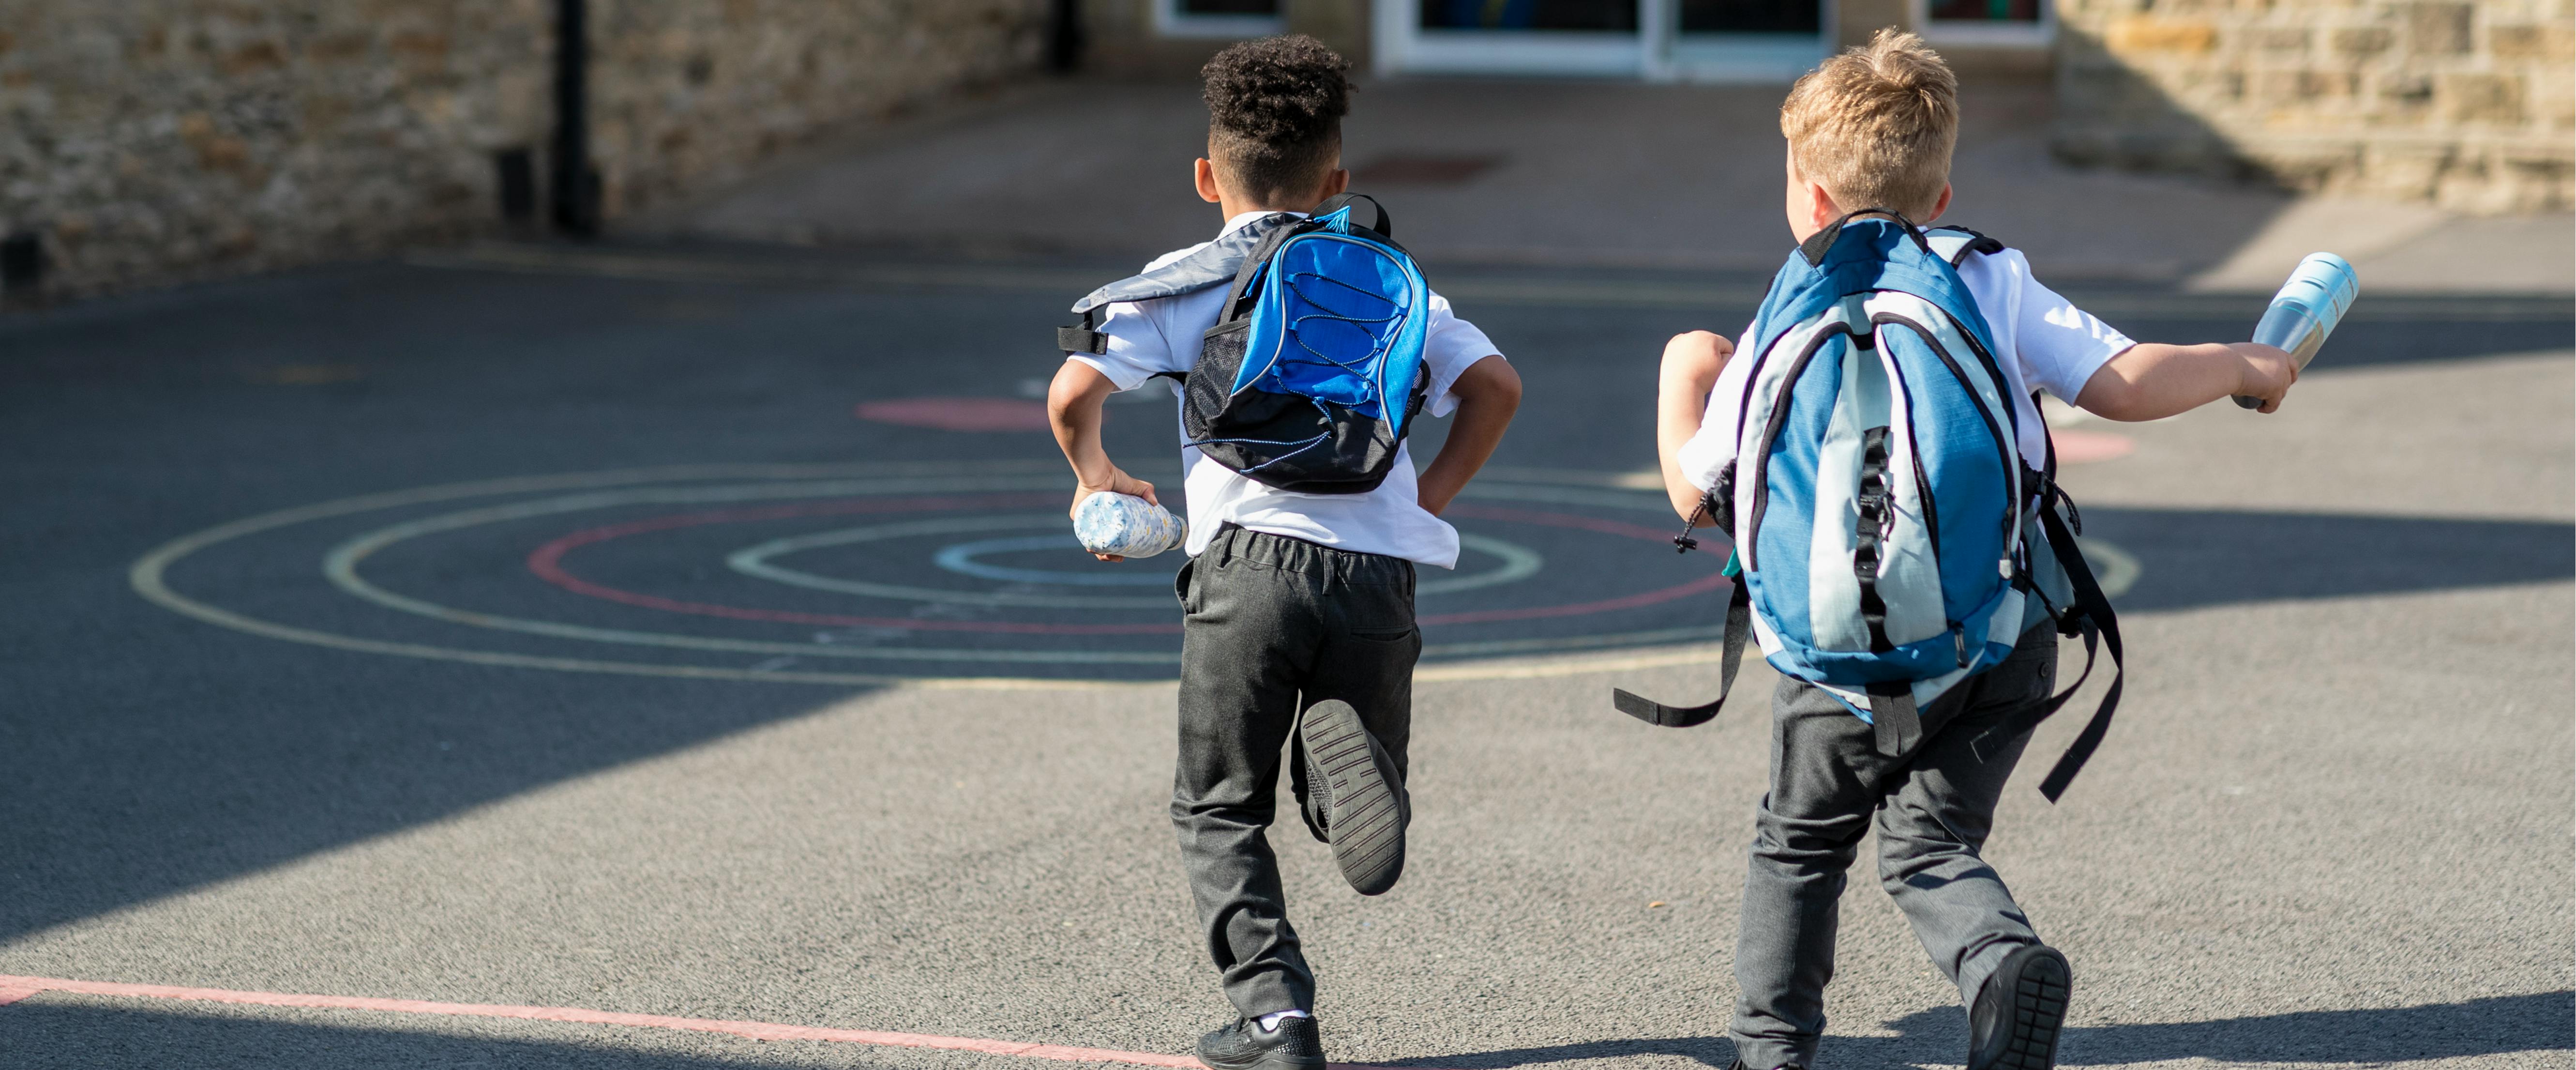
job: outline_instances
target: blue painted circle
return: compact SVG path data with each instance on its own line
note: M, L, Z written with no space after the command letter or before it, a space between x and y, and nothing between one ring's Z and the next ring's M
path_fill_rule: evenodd
M985 554L1037 551L1083 551L1078 539L1068 534L981 540L947 546L936 553L934 562L945 570L998 581L1085 586L1171 586L1171 577L1163 574L1087 570L1083 571L1015 568L985 563L975 559Z

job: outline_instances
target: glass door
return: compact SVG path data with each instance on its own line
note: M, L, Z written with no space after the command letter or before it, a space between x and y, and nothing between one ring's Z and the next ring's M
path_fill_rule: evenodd
M2053 6L2045 0L1912 0L1915 26L1934 44L2036 48L2046 47L2053 40L2055 25Z
M1635 76L1645 71L1648 52L1640 28L1648 24L1641 8L1667 0L1377 0L1378 68L1383 72L1528 74Z
M1813 67L1829 53L1832 38L1831 5L1822 0L1664 0L1674 8L1675 25L1664 73L1686 81L1776 83L1789 82Z

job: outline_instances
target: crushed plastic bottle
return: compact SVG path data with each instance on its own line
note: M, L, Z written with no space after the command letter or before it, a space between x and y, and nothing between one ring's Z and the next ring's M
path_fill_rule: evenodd
M1105 491L1086 496L1074 513L1075 534L1085 549L1095 554L1110 554L1133 559L1151 557L1183 545L1187 538L1187 522L1160 506L1137 497Z

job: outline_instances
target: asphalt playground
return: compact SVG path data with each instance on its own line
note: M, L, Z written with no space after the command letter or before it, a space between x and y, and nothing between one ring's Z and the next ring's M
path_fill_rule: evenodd
M89 302L0 318L0 1064L12 1067L1044 1067L1073 1062L1174 1066L1227 1012L1197 945L1166 815L1178 631L1169 558L1102 566L1070 549L1067 479L1036 402L1060 308L1128 263L1066 252L983 259L667 239L483 245ZM2116 589L2132 659L2124 713L2099 757L2057 806L2018 778L1987 853L2078 973L2066 1066L2569 1067L2576 1028L2570 642L2576 628L2576 329L2564 294L2448 291L2371 295L2275 417L2219 406L2145 426L2065 418L2058 430L2092 558ZM1414 1067L1726 1066L1735 898L1766 759L1763 668L1712 726L1657 731L1611 710L1610 687L1690 699L1714 686L1715 556L1673 554L1646 421L1661 340L1695 326L1733 332L1764 280L1742 268L1431 263L1433 281L1512 358L1529 386L1521 423L1453 514L1468 547L1456 574L1425 577L1410 865L1395 892L1363 901L1294 823L1276 834L1337 1060ZM1863 866L1848 896L1825 1067L1957 1066L1966 1022ZM2238 338L2262 295L2107 279L2071 292L2141 339ZM1111 408L1112 452L1177 495L1170 398L1132 395ZM2052 758L2077 726L2051 723L2031 753Z

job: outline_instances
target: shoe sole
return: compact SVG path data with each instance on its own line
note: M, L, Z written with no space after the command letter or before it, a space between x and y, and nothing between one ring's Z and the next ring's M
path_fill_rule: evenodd
M1311 774L1325 778L1329 786L1327 824L1335 860L1346 880L1363 895L1379 895L1392 887L1400 875L1404 859L1404 824L1393 787L1384 780L1372 753L1373 743L1354 708L1339 700L1325 700L1307 710L1302 733Z
M2013 1018L2007 1046L1984 1070L2054 1070L2058 1043L2071 995L2071 970L2063 956L2043 946L2033 949L2013 979Z
M1196 1056L1196 1061L1207 1070L1323 1070L1327 1065L1327 1060L1319 1057L1299 1057L1270 1052L1256 1058L1238 1063L1210 1059L1203 1054Z

